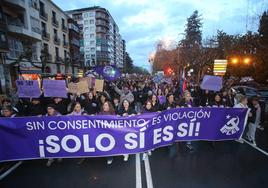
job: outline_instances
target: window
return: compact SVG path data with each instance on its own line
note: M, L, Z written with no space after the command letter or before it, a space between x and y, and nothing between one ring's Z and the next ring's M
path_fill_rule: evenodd
M52 11L52 19L54 23L56 20L56 12Z
M86 55L86 59L90 59L90 55Z
M94 38L96 36L94 34L90 34L90 38Z
M95 52L95 48L91 48L91 52Z
M95 41L90 41L90 45L94 45L95 43Z
M88 14L86 13L84 13L83 17L86 18L88 17Z
M64 29L65 25L65 19L62 18L62 26Z
M60 59L59 58L59 51L58 47L55 47L55 50L56 60Z
M39 1L40 10L40 14L41 12L42 16L45 12L45 6L43 2ZM43 13L43 14L42 14L42 13Z
M67 52L68 51L64 50L64 58L66 61L67 57Z
M90 24L94 24L94 20L90 20Z
M89 23L89 21L88 20L84 20L84 25L88 25Z
M45 35L47 31L46 24L47 23L41 22L42 34Z
M8 39L9 53L8 52L9 56L9 57L14 58L18 58L23 52L23 47L22 42L14 39Z
M37 19L31 16L30 19L31 23L31 27L32 31L36 33L41 34L40 25L40 21Z
M85 27L84 30L84 32L88 32L89 28L87 27Z
M57 29L54 29L54 37L57 38L58 38L57 31Z
M32 59L37 61L38 60L37 51L37 45L35 42L32 46Z
M63 34L63 39L64 45L66 42L66 36L67 35Z
M95 27L94 26L90 26L90 31L95 31Z
M88 15L89 13L89 17L93 17L94 16L94 12L89 12Z
M48 44L44 43L43 46L43 50L48 53L49 53L49 48Z

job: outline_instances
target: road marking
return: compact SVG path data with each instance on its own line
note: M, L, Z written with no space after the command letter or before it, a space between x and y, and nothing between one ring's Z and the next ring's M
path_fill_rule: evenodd
M267 156L268 156L268 152L265 151L256 146L255 146L249 142L247 140L243 139L244 143L245 141L246 143L254 148Z
M141 171L141 167L140 158L140 154L136 154L136 188L142 188Z
M23 161L20 161L18 162L5 172L0 176L0 181L8 175L19 166L21 165Z
M149 160L149 156L147 156L144 161L145 165L146 180L147 182L147 188L153 188L153 185L151 172Z

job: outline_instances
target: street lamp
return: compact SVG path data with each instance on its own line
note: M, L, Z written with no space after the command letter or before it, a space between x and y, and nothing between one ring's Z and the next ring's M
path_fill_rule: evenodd
M232 64L237 64L238 62L238 58L232 58L231 61Z
M251 60L251 59L247 57L248 58L244 58L243 62L245 62L243 63L247 65L250 64Z

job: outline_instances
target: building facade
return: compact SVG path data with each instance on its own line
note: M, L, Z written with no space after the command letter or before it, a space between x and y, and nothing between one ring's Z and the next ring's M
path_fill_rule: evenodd
M119 33L119 29L113 18L107 10L103 8L99 7L89 7L91 8L86 8L68 11L66 13L79 24L79 27L81 30L82 39L80 41L80 52L84 57L86 67L92 67L100 65L104 65L108 64L111 65L115 65L118 67L123 67L123 50L122 39Z
M73 67L72 69L72 70L76 69L74 67L80 67L81 64L83 67L84 61L83 62L84 57L80 55L80 38L82 37L81 34L79 27L79 26L73 19L69 18L68 17L68 21L69 37L69 49L70 53L69 54L72 64L71 66ZM83 68L82 66L81 68Z
M45 53L47 57L45 61L47 62L45 68L45 72L54 74L59 73L73 73L72 67L70 64L69 40L68 21L68 16L56 5L52 1L48 0L39 0L38 3L40 21L41 25L42 39L42 49Z

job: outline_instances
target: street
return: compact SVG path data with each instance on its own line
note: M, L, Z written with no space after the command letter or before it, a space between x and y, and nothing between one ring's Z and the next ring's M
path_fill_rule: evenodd
M81 165L77 165L78 159L65 159L60 163L55 161L51 167L46 167L46 160L24 161L22 165L0 182L0 188L13 188L22 187L33 188L37 187L42 188L61 188L70 187L83 188L87 187L102 188L108 188L112 187L123 188L142 188L140 187L155 188L189 188L196 187L203 188L248 187L268 187L267 173L268 165L268 156L247 143L241 144L234 141L214 142L216 143L201 141L192 143L195 149L194 152L189 152L186 148L184 143L179 143L177 156L169 159L167 147L161 148L154 150L149 158L142 160L142 154L131 155L128 162L124 162L122 156L116 157L111 165L106 165L106 158L92 158L85 160ZM268 132L267 131L257 131L257 142L260 148L267 150Z

